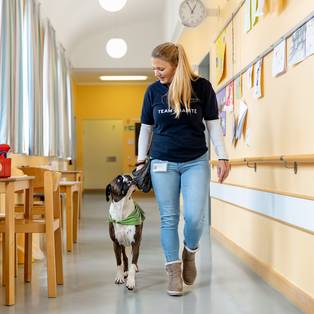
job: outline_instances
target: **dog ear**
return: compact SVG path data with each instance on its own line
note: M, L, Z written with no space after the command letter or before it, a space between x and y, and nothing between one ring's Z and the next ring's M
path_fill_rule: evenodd
M111 188L111 184L108 184L106 188L106 200L109 201L110 199L110 197L112 189Z

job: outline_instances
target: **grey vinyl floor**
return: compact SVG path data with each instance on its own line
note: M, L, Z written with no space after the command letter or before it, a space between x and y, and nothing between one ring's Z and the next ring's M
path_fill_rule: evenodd
M58 288L58 298L48 300L47 293L45 262L36 262L33 267L33 278L31 284L23 284L23 269L19 268L16 283L16 305L9 307L3 305L4 295L4 288L0 287L0 313L28 314L85 313L96 314L100 313L121 314L160 314L199 314L203 313L222 314L236 313L257 314L283 314L302 313L280 294L268 285L228 251L216 242L210 238L209 230L205 228L201 243L201 249L197 256L198 276L196 283L192 288L186 289L185 295L181 297L171 297L166 294L167 278L163 267L164 262L159 240L159 219L157 207L153 198L138 198L137 200L145 211L147 217L144 225L142 245L140 255L139 266L140 270L137 274L135 292L128 291L124 285L114 285L115 261L105 217L108 207L105 201L104 194L94 193L84 195L84 209L80 224L79 243L75 245L74 253L64 253L65 286Z

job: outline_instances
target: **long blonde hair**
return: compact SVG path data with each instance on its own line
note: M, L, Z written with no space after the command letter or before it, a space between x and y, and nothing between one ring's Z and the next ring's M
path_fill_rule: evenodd
M152 57L160 59L167 62L176 67L175 73L171 83L169 87L168 96L168 104L175 112L176 118L180 117L181 107L181 102L187 111L190 110L190 105L192 93L192 89L191 80L195 80L197 76L193 71L185 53L183 46L179 44L175 44L170 42L166 42L154 48L152 52Z

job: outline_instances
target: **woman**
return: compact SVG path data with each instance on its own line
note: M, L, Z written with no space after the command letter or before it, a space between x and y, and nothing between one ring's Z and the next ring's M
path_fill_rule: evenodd
M223 182L229 172L228 156L225 150L221 127L219 122L216 96L209 81L194 74L182 46L174 43L165 43L156 47L152 53L152 65L157 81L148 87L144 99L141 118L141 128L139 138L139 149L137 165L140 169L150 147L152 183L160 211L161 225L161 242L166 262L166 268L169 278L168 295L183 295L183 282L188 285L192 285L196 277L195 254L199 248L199 242L203 228L205 204L209 189L209 174L208 149L206 145L204 119L218 158L218 170L219 182ZM184 247L182 255L183 268L179 256L179 246L178 227L180 210L179 205L180 192L182 192L184 206Z

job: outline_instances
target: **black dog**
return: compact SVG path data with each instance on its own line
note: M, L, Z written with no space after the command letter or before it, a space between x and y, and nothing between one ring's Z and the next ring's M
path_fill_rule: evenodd
M133 201L132 196L136 186L131 176L127 175L118 175L106 188L106 197L107 201L111 200L109 211L110 215L109 224L109 231L110 237L113 242L113 246L116 258L117 268L117 272L115 280L115 284L120 284L125 282L125 278L127 277L126 285L129 290L133 290L135 286L135 274L138 270L137 264L138 260L143 227L144 213L138 205ZM130 246L132 247L132 263L129 270L128 267L128 258L125 251L125 247ZM123 259L123 266L122 263L122 257Z

